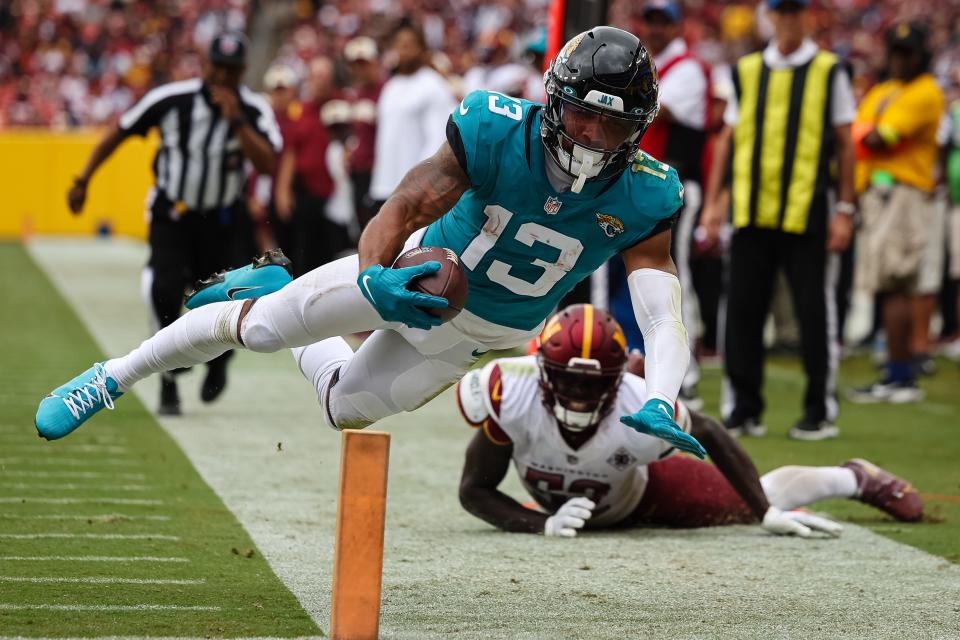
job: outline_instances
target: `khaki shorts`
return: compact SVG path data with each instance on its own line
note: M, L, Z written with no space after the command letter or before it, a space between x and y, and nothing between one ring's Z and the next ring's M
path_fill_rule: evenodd
M863 223L858 239L856 286L866 292L889 291L916 292L925 251L931 236L934 202L931 195L912 187L897 184L891 187L870 187L864 194L861 200Z
M939 293L942 286L944 273L944 265L946 257L946 217L948 204L943 198L937 197L930 203L930 235L920 263L920 268L916 290L918 294L930 295Z
M952 205L948 214L948 237L950 257L950 277L954 280L960 280L960 205Z

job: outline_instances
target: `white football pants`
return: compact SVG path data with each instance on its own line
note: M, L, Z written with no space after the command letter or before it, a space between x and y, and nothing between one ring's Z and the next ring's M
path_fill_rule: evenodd
M358 257L353 255L328 263L294 280L281 290L255 301L240 327L241 344L237 339L236 325L244 302L240 301L211 304L189 312L142 343L129 355L106 362L106 371L124 390L151 374L205 362L238 345L257 352L271 352L290 347L304 376L314 384L326 421L335 428L363 428L391 414L417 409L460 378L484 351L524 346L541 329L519 330L489 323L465 310L450 322L427 331L383 321L355 284L359 273ZM374 331L355 354L340 336L363 331ZM412 235L406 248L418 245L421 232Z

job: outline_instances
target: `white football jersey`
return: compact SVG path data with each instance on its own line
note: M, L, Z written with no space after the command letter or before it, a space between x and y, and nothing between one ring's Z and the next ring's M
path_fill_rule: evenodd
M576 450L563 439L556 417L543 403L539 385L540 373L535 356L495 360L479 370L470 371L458 384L457 397L462 413L470 424L483 428L492 441L502 444L513 444L512 458L516 469L526 489L540 506L552 513L571 497L586 496L598 504L586 526L610 525L623 519L634 510L642 498L648 478L646 465L673 453L671 445L657 438L639 433L619 422L619 417L639 411L646 399L645 380L627 372L623 376L613 409L603 419L595 435ZM678 402L676 414L678 424L688 433L690 428L689 412Z

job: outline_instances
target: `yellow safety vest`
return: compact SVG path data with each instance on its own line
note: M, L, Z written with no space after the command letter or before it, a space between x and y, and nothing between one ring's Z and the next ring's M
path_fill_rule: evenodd
M732 180L732 205L734 226L738 228L750 226L799 234L807 232L812 205L824 202L830 176L829 163L833 148L833 128L829 116L833 75L839 64L839 58L833 53L821 51L807 64L795 68L773 69L764 64L761 51L742 57L735 67L734 80L739 106L739 116L733 135ZM825 228L825 213L814 221L814 228Z

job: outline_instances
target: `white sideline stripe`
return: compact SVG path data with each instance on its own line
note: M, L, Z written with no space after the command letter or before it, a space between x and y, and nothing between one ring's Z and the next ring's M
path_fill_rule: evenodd
M113 519L122 520L132 520L169 521L172 517L163 515L136 515L114 514L82 515L50 514L27 515L21 514L0 513L0 520L7 519L24 519L28 520L32 519L43 520L78 520L105 521Z
M0 464L27 464L31 466L38 465L89 466L93 466L98 467L106 465L125 466L132 466L140 464L140 461L109 458L105 459L89 458L51 457L14 457L0 458Z
M198 606L158 604L116 605L71 605L49 604L24 604L0 603L0 610L45 610L68 611L99 611L122 612L163 610L180 611L221 611L220 606Z
M114 540L158 540L179 541L182 539L178 536L163 534L121 534L107 533L103 534L95 533L73 533L51 532L42 532L40 533L14 534L8 533L0 533L0 539L13 539L22 540L45 539L91 539Z
M79 490L102 491L116 490L119 491L146 491L154 487L146 485L131 484L125 485L111 485L107 486L99 485L89 485L69 483L0 483L0 488L11 489Z
M0 556L0 561L46 561L69 562L150 562L173 563L187 563L191 561L187 558L177 557L137 556Z
M0 576L0 582L51 584L65 583L74 584L130 584L153 585L199 585L207 583L205 579L166 579L144 578L96 577L64 577L56 576L44 577L22 576Z
M147 475L140 473L108 473L88 471L42 471L20 470L4 470L3 475L9 477L63 478L89 479L106 478L121 478L127 480L145 480Z
M0 503L29 503L52 504L114 504L131 505L158 506L163 504L162 500L146 499L138 499L116 498L109 497L101 498L49 498L20 496L18 497L0 497Z

